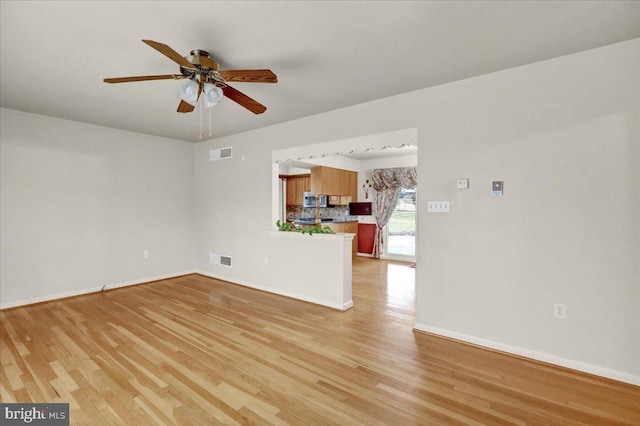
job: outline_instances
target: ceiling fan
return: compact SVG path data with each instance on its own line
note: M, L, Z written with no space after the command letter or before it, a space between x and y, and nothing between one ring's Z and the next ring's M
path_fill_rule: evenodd
M267 108L255 100L226 84L231 82L277 83L277 76L271 71L267 69L251 70L219 70L219 66L207 51L195 49L189 55L184 57L165 44L150 40L141 40L145 43L177 63L180 67L180 74L153 75L111 78L104 78L105 83L117 83L154 80L172 79L176 80L183 79L187 80L180 88L180 95L182 99L178 105L177 112L188 113L193 111L202 93L204 92L203 101L205 107L216 105L225 96L247 109L256 114L262 114Z

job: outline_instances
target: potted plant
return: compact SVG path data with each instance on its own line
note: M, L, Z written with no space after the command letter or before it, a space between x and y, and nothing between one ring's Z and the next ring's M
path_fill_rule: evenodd
M336 234L329 226L322 226L321 223L317 223L314 225L310 225L298 226L289 222L281 223L279 219L276 223L276 225L280 231L291 232L298 232L303 234L307 233L312 236L314 233L323 234Z

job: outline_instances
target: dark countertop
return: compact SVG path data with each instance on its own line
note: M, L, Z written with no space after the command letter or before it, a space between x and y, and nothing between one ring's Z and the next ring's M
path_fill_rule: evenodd
M334 218L333 220L324 220L323 219L322 224L327 225L333 223L349 223L358 222L358 219L354 219ZM292 222L297 225L313 225L315 224L315 220L316 219L312 218L309 220L305 220L296 219Z

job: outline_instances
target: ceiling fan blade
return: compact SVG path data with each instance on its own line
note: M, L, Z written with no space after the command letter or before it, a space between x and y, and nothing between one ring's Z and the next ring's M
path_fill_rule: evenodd
M188 103L183 100L182 99L177 109L177 112L182 113L189 113L194 111L195 107L192 105Z
M177 52L170 47L162 43L150 40L143 39L142 41L155 49L183 67L190 69L197 69L196 67L183 57Z
M248 96L237 90L228 85L223 88L224 95L235 102L249 110L255 114L260 114L264 112L267 108L263 105Z
M229 70L219 71L220 76L226 81L237 82L273 83L277 83L277 77L271 70L265 69L259 70Z
M142 81L153 80L176 79L181 79L187 77L183 75L179 75L171 74L169 75L160 75L138 76L127 77L111 78L105 78L103 81L106 83L117 83L129 82Z

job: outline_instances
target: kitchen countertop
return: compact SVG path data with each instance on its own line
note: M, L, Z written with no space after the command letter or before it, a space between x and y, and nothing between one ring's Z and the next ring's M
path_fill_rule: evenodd
M342 218L334 218L331 220L324 220L320 223L327 225L333 223L341 223L358 222L358 220L356 219ZM293 223L297 225L314 225L315 223L315 218L310 218L310 220L305 220L295 219L294 218Z

